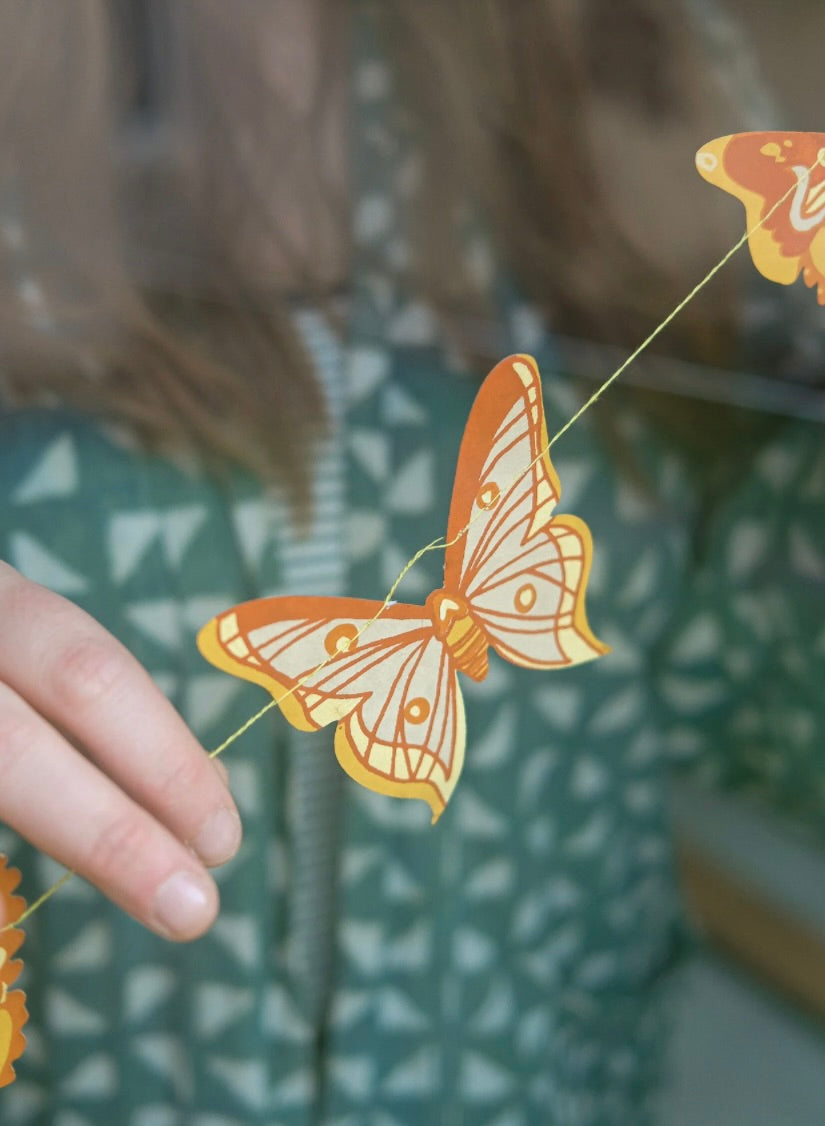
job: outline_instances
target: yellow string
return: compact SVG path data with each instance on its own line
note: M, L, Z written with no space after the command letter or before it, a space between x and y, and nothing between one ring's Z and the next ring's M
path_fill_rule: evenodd
M263 707L234 732L222 743L208 754L210 758L214 758L218 756L242 735L270 710L277 705L279 701L273 698Z
M30 905L14 920L4 925L0 930L0 934L17 927L32 915L57 891L71 880L76 873L68 869L55 883L36 900Z
M795 181L755 225L747 231L719 260L642 342L612 373L561 428L553 436L526 467L518 473L503 491L508 491L538 464L551 448L602 396L609 388L670 324L747 242L751 236L763 226L796 189ZM460 541L478 517L487 513L479 510L449 542L439 537L417 551L403 567L374 616L363 624L350 641L350 645L359 639L383 614L392 602L393 596L407 574L425 555L438 550L444 550ZM339 654L334 652L280 696L271 700L209 754L210 759L221 754L268 712L293 695ZM68 871L45 892L16 920L0 928L0 934L14 927L32 915L57 891L76 874L72 871ZM812 172L820 162L818 155L807 171Z

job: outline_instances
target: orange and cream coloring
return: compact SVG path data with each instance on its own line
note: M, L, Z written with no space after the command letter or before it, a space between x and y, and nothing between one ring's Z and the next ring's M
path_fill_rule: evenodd
M23 931L7 925L19 918L25 908L25 902L22 897L13 894L21 878L16 870L8 868L5 856L0 856L0 958L0 1088L9 1084L15 1080L14 1062L23 1054L26 1042L21 1030L28 1019L23 991L11 989L22 969L22 962L13 958L24 939Z
M248 602L217 616L202 629L197 640L202 654L217 667L268 688L290 723L303 730L315 730L336 721L335 752L343 768L359 783L382 794L425 799L437 820L452 794L463 766L466 737L465 713L457 672L482 681L487 674L490 647L513 664L535 669L561 668L590 660L608 651L590 631L584 609L593 546L587 526L575 516L552 516L561 493L558 478L546 450L547 438L538 369L530 356L514 355L496 365L476 397L462 440L448 525L443 588L430 594L423 606L345 598L283 597Z
M749 235L748 243L755 266L769 280L786 285L793 284L801 272L806 285L816 289L819 304L825 305L825 133L781 132L751 132L720 137L704 145L696 155L697 168L705 179L738 198L744 204ZM759 226L774 206L774 212Z

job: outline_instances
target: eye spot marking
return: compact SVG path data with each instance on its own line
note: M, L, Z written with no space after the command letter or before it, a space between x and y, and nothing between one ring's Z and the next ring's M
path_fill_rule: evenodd
M528 583L521 586L516 592L514 599L515 609L521 613L527 613L534 607L537 597L536 587L532 584Z
M699 168L707 172L711 172L715 170L718 164L718 159L713 153L705 151L700 151L696 157L696 163Z
M476 498L476 502L479 508L488 510L493 508L497 504L501 494L501 490L495 481L490 481L481 486Z
M404 709L404 715L406 720L412 724L419 724L425 721L429 717L431 709L429 702L425 697L418 697L410 700L406 705Z
M333 628L326 636L324 643L327 653L331 656L347 652L356 647L356 640L358 632L357 627L351 623L343 623Z

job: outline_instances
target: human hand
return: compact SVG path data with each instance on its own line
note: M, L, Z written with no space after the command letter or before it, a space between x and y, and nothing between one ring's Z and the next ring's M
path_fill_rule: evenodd
M100 888L109 898L158 934L177 941L196 938L209 928L218 911L218 891L206 868L224 863L237 851L241 836L240 819L226 783L226 769L206 755L171 704L128 651L80 608L20 575L0 561L0 818L27 840Z

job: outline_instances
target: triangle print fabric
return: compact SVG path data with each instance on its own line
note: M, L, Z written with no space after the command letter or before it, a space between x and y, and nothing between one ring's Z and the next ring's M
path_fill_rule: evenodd
M584 608L593 547L587 526L575 516L553 516L560 494L560 482L546 451L547 437L538 370L531 357L519 355L503 360L492 370L475 400L461 445L448 525L443 587L427 595L425 606L345 598L290 597L259 600L237 606L211 620L199 633L200 652L217 667L268 688L291 724L309 732L336 721L335 752L343 768L359 783L382 794L425 799L437 821L456 786L464 760L467 725L457 672L482 682L489 672L489 648L521 667L545 670L580 664L608 651L591 633Z

